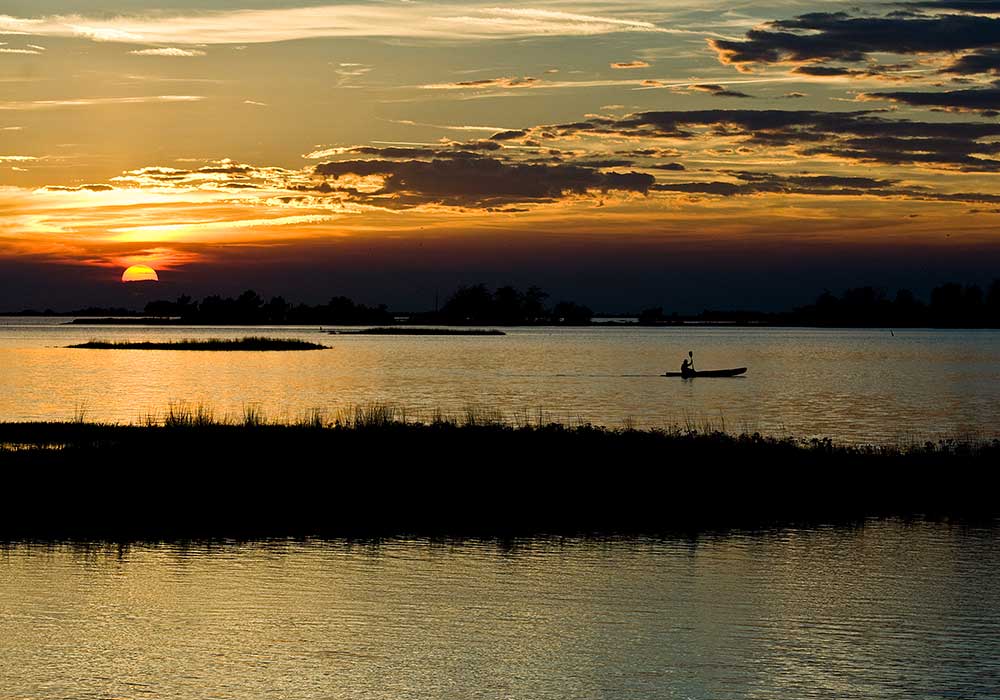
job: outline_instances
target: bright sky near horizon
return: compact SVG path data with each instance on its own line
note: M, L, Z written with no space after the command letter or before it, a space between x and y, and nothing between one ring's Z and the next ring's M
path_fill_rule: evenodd
M800 275L774 298L877 272L906 282L916 265L930 277L958 269L981 275L998 260L997 229L1000 218L1000 0L935 0L862 4L826 0L629 2L543 0L526 3L218 1L7 0L0 12L0 283L0 306L79 297L132 264L148 264L186 290L208 289L220 279L290 285L273 293L319 295L334 291L375 296L380 285L399 298L489 276L591 292L590 303L619 299L621 277L638 279L627 294L655 303L720 282L712 273L752 262L764 272L733 272L731 295L774 285L769 273ZM838 264L856 273L832 275Z

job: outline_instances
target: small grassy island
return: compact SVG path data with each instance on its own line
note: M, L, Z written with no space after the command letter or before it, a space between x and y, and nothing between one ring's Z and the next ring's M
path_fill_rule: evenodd
M436 328L396 326L394 327L375 327L356 330L335 330L329 331L330 334L365 335L448 336L505 336L506 332L496 329L446 328Z
M137 342L129 341L110 341L92 340L84 343L67 346L68 348L87 349L171 350L204 351L290 351L327 349L329 346L296 339L283 339L263 337L246 337L238 339L188 339L158 342L146 341Z

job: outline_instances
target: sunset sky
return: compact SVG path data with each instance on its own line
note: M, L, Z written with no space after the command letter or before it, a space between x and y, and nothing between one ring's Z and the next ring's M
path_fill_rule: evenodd
M829 1L534 2L512 5L408 1L342 3L268 0L129 0L5 0L0 15L0 309L130 302L120 275L131 264L145 264L159 272L161 295L236 293L247 287L308 302L339 294L402 308L424 308L460 283L536 285L607 311L659 306L696 311L704 306L773 308L809 301L819 290L867 283L918 290L949 279L985 282L1000 270L1000 0L938 0L863 4Z

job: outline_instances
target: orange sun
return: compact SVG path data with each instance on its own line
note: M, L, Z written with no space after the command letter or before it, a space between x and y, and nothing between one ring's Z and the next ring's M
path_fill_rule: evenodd
M151 267L144 265L134 265L127 268L123 273L121 279L122 282L158 281L158 276L156 271Z

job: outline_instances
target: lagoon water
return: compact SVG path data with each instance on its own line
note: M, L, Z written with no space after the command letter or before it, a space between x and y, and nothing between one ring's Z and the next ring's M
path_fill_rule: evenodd
M213 543L111 545L15 544L0 549L0 692L8 700L91 699L95 698L353 700L634 698L811 700L954 698L973 700L1000 697L1000 529L923 522L869 522L862 528L786 530L655 540L529 540L511 543L430 541Z
M649 427L703 425L805 438L826 436L842 442L905 442L970 437L990 439L1000 437L1000 332L988 330L853 330L790 328L515 328L502 337L465 337L328 335L317 328L121 327L65 325L66 319L0 319L0 420L69 420L82 413L88 420L132 422L163 413L171 401L212 406L217 416L241 416L245 406L258 405L270 418L295 420L317 409L332 417L345 407L379 401L394 404L413 418L428 419L436 410L459 416L469 407L499 410L508 420L554 420ZM66 345L96 338L147 340L244 336L249 334L300 338L329 345L329 351L269 353L96 350L66 349ZM743 378L682 380L658 377L665 369L675 370L689 349L701 369L748 366L750 372Z

